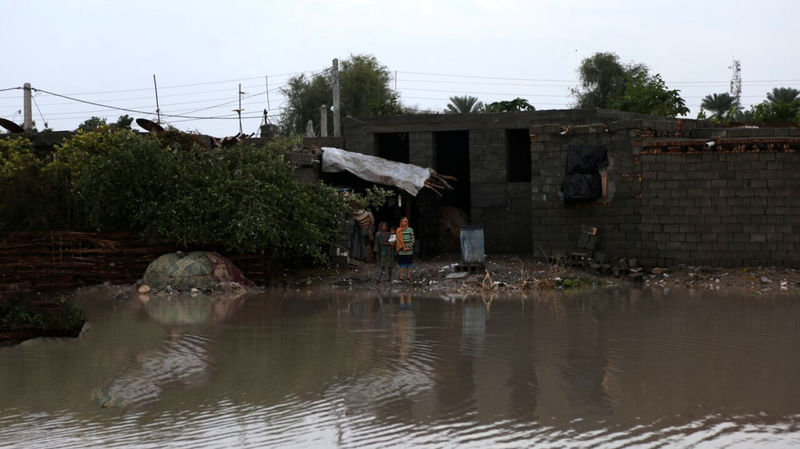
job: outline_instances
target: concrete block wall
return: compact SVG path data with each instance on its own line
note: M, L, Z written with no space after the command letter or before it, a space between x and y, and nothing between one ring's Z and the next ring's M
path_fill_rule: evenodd
M429 132L417 132L409 132L409 163L423 167L435 167L435 158L433 146L433 133Z
M733 266L763 265L798 266L800 262L800 152L748 152L728 153L707 152L676 154L641 154L643 177L641 236L641 259L653 265L672 265L680 263Z
M632 134L630 129L623 127L607 127L602 124L572 126L565 135L561 135L562 124L531 126L530 131L534 140L532 144L531 222L532 236L532 250L536 255L559 253L564 254L575 250L582 226L596 226L599 230L597 251L601 251L610 257L635 257L639 250L641 240L638 233L640 223L641 187L641 167L638 160L632 153ZM560 191L566 168L567 153L569 145L603 145L608 149L609 164L607 168L608 180L608 197L592 203L572 206L562 205Z
M506 128L486 128L470 130L469 136L470 152L471 214L472 224L484 225L484 236L487 253L509 253L520 252L520 248L530 248L532 244L531 235L531 206L530 183L507 183L506 162Z
M348 127L345 127L343 131L344 139L344 147L349 151L359 152L363 154L376 155L375 134L363 132L362 128L352 126Z

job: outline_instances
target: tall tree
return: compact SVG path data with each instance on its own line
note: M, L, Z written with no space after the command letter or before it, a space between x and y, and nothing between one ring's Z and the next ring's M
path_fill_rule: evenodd
M445 110L446 113L458 113L462 114L467 113L473 113L480 112L484 105L475 97L466 95L464 96L453 96L449 98L450 102L447 106Z
M706 110L712 113L712 117L719 119L727 116L732 113L735 113L736 107L736 99L728 93L713 93L715 94L706 95L701 102L701 107Z
M616 54L608 52L598 52L588 58L584 59L578 69L580 84L579 89L573 89L573 94L577 96L577 107L582 108L603 108L608 107L612 100L623 95L626 86L627 74L630 68L625 66L619 62L619 58Z
M796 101L800 95L800 90L793 88L779 87L781 88L773 88L771 92L767 93L767 100L771 103L790 103Z
M352 55L342 62L340 68L340 88L341 116L354 115L393 114L400 113L402 109L395 91L390 88L391 72L372 55ZM281 123L284 132L302 134L309 119L319 126L320 113L319 109L321 105L332 106L332 92L331 75L329 70L312 76L301 75L291 78L282 90L287 100L286 108L282 114ZM328 114L329 129L332 129L332 114Z
M389 87L392 77L388 68L381 64L373 55L351 55L350 59L343 60L340 74L342 118L346 115L394 114L399 113L399 106L396 92Z
M616 54L608 52L599 52L583 60L578 70L580 82L579 87L571 90L577 98L577 108L606 108L648 114L675 117L689 112L679 90L669 89L659 74L652 75L646 65L639 63L622 64Z

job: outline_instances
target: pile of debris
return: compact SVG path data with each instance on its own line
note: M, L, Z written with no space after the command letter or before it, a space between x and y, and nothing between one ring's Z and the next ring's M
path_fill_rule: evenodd
M596 252L585 267L599 275L607 276L612 275L616 277L623 278L633 281L641 281L645 273L642 267L638 263L637 259L631 257L630 259L622 257L609 260L603 252Z
M231 261L215 252L196 251L187 254L180 252L164 254L152 262L148 267L142 279L136 283L138 295L147 295L166 296L183 293L188 293L194 296L222 291L235 290L242 290L253 285Z

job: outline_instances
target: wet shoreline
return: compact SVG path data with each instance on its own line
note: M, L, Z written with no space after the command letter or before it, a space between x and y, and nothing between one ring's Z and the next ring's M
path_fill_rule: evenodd
M496 256L487 258L486 271L452 279L448 279L459 259L454 256L444 256L433 259L415 262L412 282L377 282L378 265L374 263L354 262L348 265L286 270L267 285L251 290L257 292L267 290L301 291L306 293L351 292L385 294L408 293L442 295L454 298L469 296L554 296L567 292L613 288L656 290L667 292L671 290L704 291L749 295L800 294L800 272L792 268L760 267L721 268L693 266L643 268L636 277L618 276L546 262L527 256ZM71 298L76 291L50 290L38 292L33 287L19 291L3 293L0 300L6 307L11 300L16 305L0 310L8 315L0 321L0 345L6 345L41 336L56 337L78 337L84 322L71 304ZM82 288L92 289L111 287L117 299L136 299L136 285L102 285ZM40 318L44 313L48 318Z

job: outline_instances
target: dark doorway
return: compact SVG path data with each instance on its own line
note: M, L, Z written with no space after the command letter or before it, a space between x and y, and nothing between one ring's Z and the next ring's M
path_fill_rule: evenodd
M409 163L409 133L376 133L375 137L376 155L382 158L398 162Z
M530 135L528 129L506 129L506 164L507 182L511 183L518 182L531 182L531 154Z
M457 178L454 191L446 192L440 202L440 206L450 206L462 209L469 217L471 208L470 191L469 135L469 131L446 131L434 133L435 168L438 173L453 176Z

